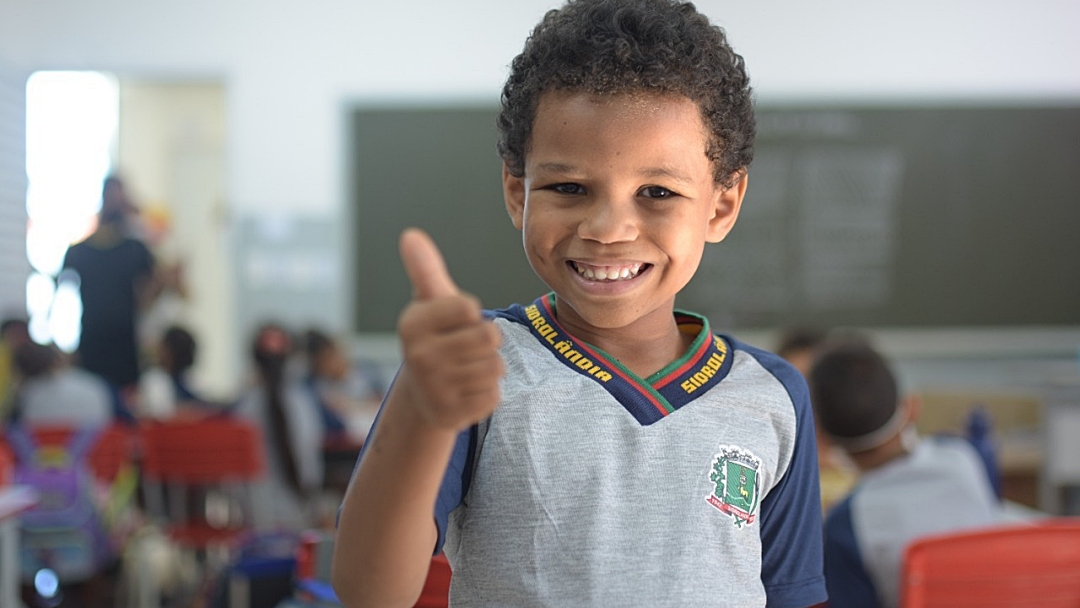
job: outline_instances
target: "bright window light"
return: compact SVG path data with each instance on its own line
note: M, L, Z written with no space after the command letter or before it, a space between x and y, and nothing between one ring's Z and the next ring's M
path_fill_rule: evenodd
M74 350L78 341L78 318L62 320L61 316L79 313L82 307L70 304L71 293L52 290L54 298L48 306L43 306L42 297L47 291L41 282L42 278L51 280L60 272L63 259L69 245L82 239L92 231L101 202L102 183L114 164L119 116L119 86L114 76L99 72L42 71L34 73L27 81L26 136L26 168L28 177L27 208L29 219L27 238L27 257L35 272L27 283L27 307L32 326L39 330L34 340L54 341L65 350ZM42 336L47 326L49 335Z
M73 352L78 346L81 329L82 304L77 283L70 281L62 281L58 287L49 318L48 326L50 334L57 347L66 352Z

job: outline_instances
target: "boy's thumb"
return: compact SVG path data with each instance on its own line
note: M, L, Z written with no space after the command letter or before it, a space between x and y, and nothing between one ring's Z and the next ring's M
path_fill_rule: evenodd
M401 235L399 244L400 254L407 274L413 287L414 298L424 300L458 294L459 290L449 274L442 255L431 237L418 228L407 228Z

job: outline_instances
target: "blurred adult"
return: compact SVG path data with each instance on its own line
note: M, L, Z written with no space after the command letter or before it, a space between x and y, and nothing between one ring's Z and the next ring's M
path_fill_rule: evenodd
M82 303L81 331L76 360L78 365L105 378L114 388L124 393L135 389L141 369L136 329L140 310L146 306L160 290L160 281L155 278L155 260L149 249L130 229L131 217L136 211L120 177L111 174L104 182L101 208L98 215L98 226L90 236L70 248L65 256L60 281L72 278L77 281Z

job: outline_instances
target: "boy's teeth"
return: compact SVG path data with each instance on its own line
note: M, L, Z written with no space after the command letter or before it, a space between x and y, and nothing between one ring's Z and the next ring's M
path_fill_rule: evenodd
M640 272L642 266L640 263L627 266L586 266L575 263L575 268L579 274L588 279L595 280L610 280L608 281L623 280L633 278Z

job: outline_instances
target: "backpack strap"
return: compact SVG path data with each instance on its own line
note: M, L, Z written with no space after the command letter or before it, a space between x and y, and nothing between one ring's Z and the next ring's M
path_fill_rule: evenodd
M28 463L35 462L39 451L39 446L33 435L24 425L18 424L9 425L5 430L6 439L14 451L17 462ZM95 426L78 427L69 439L64 450L71 462L79 462L83 460L95 444L103 429Z
M12 448L16 458L16 462L25 463L33 462L36 458L37 444L30 432L22 424L10 424L5 430L5 435L8 443Z
M103 429L97 426L79 427L68 441L67 450L72 462L82 462L87 455L94 446Z

